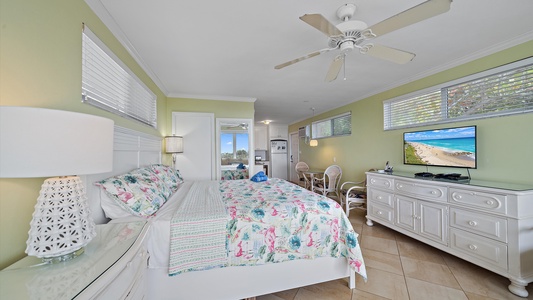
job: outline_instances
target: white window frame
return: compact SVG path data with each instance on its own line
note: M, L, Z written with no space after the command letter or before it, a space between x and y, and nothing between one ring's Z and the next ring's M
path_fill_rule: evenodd
M315 121L311 123L312 129L311 131L312 139L319 139L326 138L343 136L347 136L351 135L352 130L351 129L351 112L348 112L341 114L328 118ZM333 123L335 119L346 117L347 115L350 119L350 133L344 134L339 134L335 135L334 132ZM331 135L325 136L317 136L317 126L319 123L323 123L326 122L332 122L331 127L332 125L331 131Z
M477 114L455 117L448 116L447 97L447 91L455 86L473 81L481 78L488 77L519 68L529 66L533 64L533 58L528 58L512 63L508 64L478 73L418 91L383 101L384 130L390 130L438 124L493 117L533 112L533 109L509 110L481 114ZM417 122L415 119L409 120L409 124L405 125L392 126L391 121L393 110L392 105L403 103L404 108L421 103L415 99L418 98L428 97L435 93L440 93L440 104L439 113L434 113L430 116L433 120ZM429 109L428 113L432 113ZM395 111L397 113L402 111Z
M157 97L96 35L84 24L82 33L82 102L88 104L95 106L123 117L135 120L157 129Z

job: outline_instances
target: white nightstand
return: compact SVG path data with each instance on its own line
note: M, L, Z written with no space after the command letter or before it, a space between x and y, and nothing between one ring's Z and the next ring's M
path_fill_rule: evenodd
M97 236L86 246L84 254L70 261L53 264L43 264L39 258L28 256L8 267L0 272L0 298L5 299L143 299L145 290L144 275L147 264L148 255L143 242L148 226L145 221L105 224L96 226Z

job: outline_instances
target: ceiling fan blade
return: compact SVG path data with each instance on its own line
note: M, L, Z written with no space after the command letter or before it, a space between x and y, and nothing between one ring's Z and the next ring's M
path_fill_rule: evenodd
M337 49L335 48L327 48L320 50L306 55L290 61L283 63L279 65L275 66L275 69L280 69L288 66L306 59L311 58L330 51L333 50Z
M390 61L399 64L404 64L409 62L413 60L416 55L413 53L408 52L380 45L376 45L368 44L369 47L367 51L362 53L378 58Z
M345 54L341 54L337 56L336 56L331 64L325 79L325 81L329 82L334 81L337 77L342 67L345 58Z
M429 0L382 21L368 28L377 36L380 36L393 31L421 21L446 12L450 9L452 0Z
M342 35L344 34L339 29L320 14L306 14L302 16L301 15L300 19L310 25L317 29L328 36L328 37Z

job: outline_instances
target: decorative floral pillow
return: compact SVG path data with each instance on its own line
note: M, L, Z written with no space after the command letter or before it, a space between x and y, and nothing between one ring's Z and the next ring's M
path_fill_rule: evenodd
M107 195L116 201L120 205L132 214L143 217L147 217L152 215L158 211L168 199L172 192L170 188L154 173L148 169L137 169L125 174L113 177L95 183L103 188Z
M160 164L154 164L150 166L151 171L155 173L162 181L168 185L173 192L177 191L179 187L184 181L179 171L172 168L172 167Z

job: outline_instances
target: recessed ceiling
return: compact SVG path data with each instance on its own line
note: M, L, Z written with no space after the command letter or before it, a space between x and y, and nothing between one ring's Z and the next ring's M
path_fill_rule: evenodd
M311 116L310 108L314 106L317 114L364 98L382 91L533 39L533 0L454 0L448 12L376 38L372 42L417 54L414 60L406 64L397 64L352 51L348 54L338 79L329 83L324 80L332 61L338 53L332 51L275 71L274 66L327 47L328 37L298 18L305 14L321 14L336 26L341 22L336 15L337 9L348 2L358 7L352 19L362 21L370 26L423 2L419 0L331 0L327 1L309 0L227 0L223 1L163 0L85 0L88 4L127 48L167 96L205 99L244 100L255 99L255 121L268 119L275 123L290 124Z

